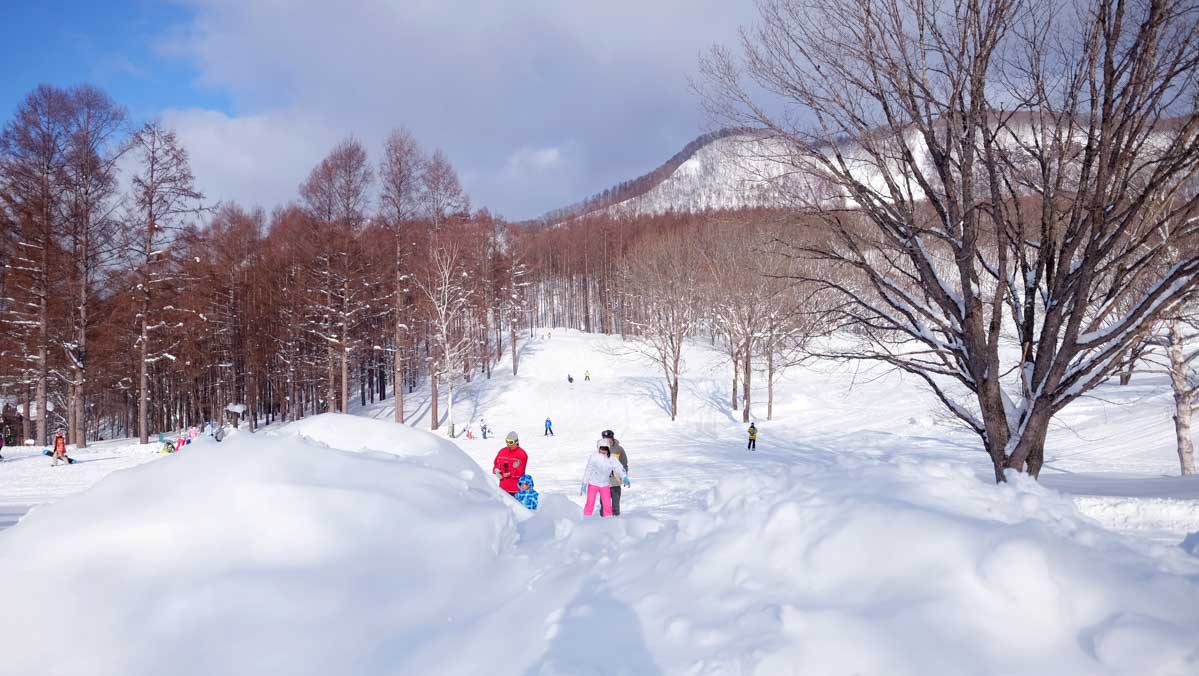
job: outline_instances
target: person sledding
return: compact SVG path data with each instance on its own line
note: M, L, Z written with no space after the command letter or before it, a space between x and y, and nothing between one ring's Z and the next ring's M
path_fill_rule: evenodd
M54 444L52 455L53 459L52 466L56 466L60 464L74 464L75 460L67 456L65 436L62 431L57 431L55 435Z
M612 516L612 500L610 490L609 477L614 474L618 475L628 486L626 474L620 462L611 457L611 440L602 437L597 444L597 452L589 457L585 470L580 495L586 493L586 500L583 512L584 516L591 516L594 511L595 498L599 497L602 505L601 516Z
M539 499L539 493L533 488L534 484L533 479L530 474L523 474L518 481L518 486L519 490L513 497L520 502L527 508L531 510L537 510Z
M519 437L515 431L508 433L505 438L505 447L498 452L493 463L493 472L499 479L500 488L515 498L519 491L518 478L526 473L528 460L527 454L519 445Z

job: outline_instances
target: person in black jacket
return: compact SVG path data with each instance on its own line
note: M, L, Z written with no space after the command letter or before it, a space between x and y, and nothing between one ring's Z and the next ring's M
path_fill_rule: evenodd
M610 476L609 484L612 500L613 516L620 515L620 500L623 486L627 488L630 484L628 477L628 463L626 451L615 438L612 430L603 430L601 437L609 440L611 457L619 461L625 471L625 477L617 477L614 471Z

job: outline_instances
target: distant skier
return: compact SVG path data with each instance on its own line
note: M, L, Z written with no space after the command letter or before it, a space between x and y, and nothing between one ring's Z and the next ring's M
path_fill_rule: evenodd
M493 463L493 473L500 479L500 488L514 497L519 490L518 478L527 472L527 454L519 445L519 437L515 431L508 433L505 438L505 447L498 452Z
M2 452L4 445L5 441L4 437L2 433L0 433L0 460L3 460Z
M175 451L177 452L181 450L185 446L187 442L186 437L182 434L180 434L177 439L175 445Z
M589 370L585 370L584 376L584 380L586 381L590 381L590 375Z
M480 425L480 432L483 440L487 440L488 436L489 429L485 421L486 420L481 420Z
M590 456L584 472L583 483L581 487L580 495L586 494L587 498L584 507L583 516L589 516L593 515L596 496L600 498L602 507L601 512L603 516L613 516L609 477L615 473L622 479L627 478L622 465L615 459L611 457L611 440L602 437L597 444L597 453Z
M539 493L533 489L534 484L533 479L530 474L523 474L518 481L519 491L513 496L527 508L531 510L536 510L539 502Z
M627 454L621 444L614 437L613 430L604 430L601 436L610 442L610 454L613 459L619 461L625 471L624 478L617 477L615 473L610 474L609 484L612 502L612 512L614 516L620 515L620 503L622 492L622 486L629 486Z
M568 384L573 384L573 378L569 373L567 377L568 381Z
M747 431L748 433L748 441L747 450L756 450L757 429L754 423L751 423Z
M72 464L76 461L68 457L67 454L65 436L62 431L57 431L55 434L52 466L56 466L62 463Z
M554 436L551 419L548 416L545 421L545 430L542 436Z

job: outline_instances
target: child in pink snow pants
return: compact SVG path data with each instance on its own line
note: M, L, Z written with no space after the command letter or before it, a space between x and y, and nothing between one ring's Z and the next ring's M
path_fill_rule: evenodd
M585 492L587 496L583 514L589 516L593 515L596 496L600 497L603 516L612 516L612 501L609 482L610 477L614 473L622 480L625 476L625 472L620 462L610 457L610 439L602 438L597 444L597 453L590 456L584 474L584 482L580 491L580 496Z

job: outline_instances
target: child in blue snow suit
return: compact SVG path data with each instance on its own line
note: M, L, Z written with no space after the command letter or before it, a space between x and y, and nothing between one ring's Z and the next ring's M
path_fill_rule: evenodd
M533 479L530 474L523 474L518 481L518 485L519 491L514 495L515 499L522 503L525 507L531 510L537 510L539 498L539 493L533 489L534 484Z

